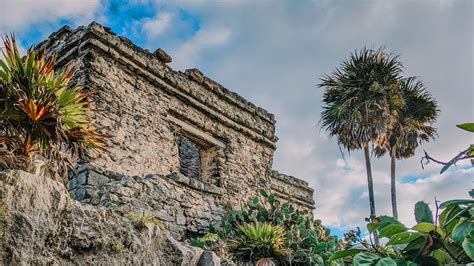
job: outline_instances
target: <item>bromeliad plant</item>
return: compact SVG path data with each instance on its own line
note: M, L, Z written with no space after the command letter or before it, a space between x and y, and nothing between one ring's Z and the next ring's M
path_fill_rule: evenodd
M389 241L383 246L371 244L370 240L362 239L360 230L349 232L345 239L349 248L345 250L336 252L330 259L349 258L353 256L354 265L394 265L442 265L451 263L466 264L474 261L474 200L450 200L439 205L439 209L443 209L440 215L433 215L427 204L423 202L418 202L415 207L415 216L417 224L410 229L391 217L383 216L378 218L367 225L367 229L372 234L376 231L381 238L385 238ZM474 197L474 191L470 191L471 197ZM438 214L438 205L436 212Z
M241 229L249 227L265 226L272 229L279 228L283 228L284 235L284 255L272 259L282 265L324 265L337 264L337 261L330 262L329 258L340 246L335 236L330 236L330 231L321 225L321 221L315 220L307 213L298 211L293 205L288 202L282 202L277 200L274 195L264 190L260 189L257 195L249 199L248 203L240 207L239 210L230 208L222 218L221 223L210 228L211 234L207 235L202 238L193 241L194 245L203 247L204 245L208 246L210 250L222 250L222 244L217 244L224 242L227 246L229 250L229 255L235 259L246 260L250 254L243 254L250 249L242 249L234 243L242 238L247 239ZM251 261L256 263L260 259L266 259L259 262L269 261L269 257L252 255ZM210 241L210 235L218 236L221 241Z
M46 58L43 54L39 54L32 49L28 50L25 56L21 57L13 34L3 39L4 48L2 52L5 60L0 60L0 144L2 145L1 154L0 168L18 168L26 170L32 170L34 162L41 162L47 166L49 174L56 179L60 176L65 177L73 159L99 155L100 150L104 148L107 135L98 133L97 129L93 127L89 113L93 110L89 107L91 102L87 101L87 94L80 92L80 87L69 88L68 85L74 72L72 69L55 72L55 56Z

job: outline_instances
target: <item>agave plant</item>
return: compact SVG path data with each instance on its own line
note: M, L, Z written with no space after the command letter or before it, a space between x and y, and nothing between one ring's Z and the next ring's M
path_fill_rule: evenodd
M251 261L249 262L260 261L262 264L265 260L267 266L268 260L275 260L279 257L284 255L287 253L285 246L284 227L279 225L273 225L266 223L255 222L257 223L239 225L238 228L240 235L233 239L229 240L229 247L230 251L235 257L241 261Z
M73 69L55 72L55 56L47 58L30 48L24 57L20 56L15 37L11 35L3 38L4 47L2 51L4 60L0 60L0 143L3 147L2 152L2 168L21 168L25 170L31 169L34 162L39 160L45 162L52 177L56 178L60 175L64 177L67 170L72 164L72 159L100 155L100 150L104 149L107 135L98 133L98 131L92 124L90 116L90 102L86 100L88 94L80 92L80 87L69 88L68 84L74 73Z

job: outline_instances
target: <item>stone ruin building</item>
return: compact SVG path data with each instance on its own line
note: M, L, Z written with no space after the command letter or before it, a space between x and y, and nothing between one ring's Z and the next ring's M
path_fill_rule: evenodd
M163 221L170 232L181 238L206 231L210 223L215 223L227 205L239 206L260 187L273 192L277 198L290 200L301 209L311 213L314 205L313 191L305 181L272 170L273 155L276 148L275 117L202 74L198 69L188 69L184 73L170 68L167 64L173 59L160 48L152 53L133 44L130 40L116 35L107 28L94 22L88 26L75 29L65 26L37 46L38 50L44 51L47 55L56 54L59 68L73 67L77 70L72 83L83 85L86 90L94 89L91 97L95 102L95 119L99 128L112 135L109 149L99 158L91 162L78 165L77 173L68 181L68 190L81 202L107 207L124 214L144 212Z

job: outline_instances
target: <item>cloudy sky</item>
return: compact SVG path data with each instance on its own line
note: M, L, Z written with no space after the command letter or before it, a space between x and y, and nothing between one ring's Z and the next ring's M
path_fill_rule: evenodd
M419 75L439 103L442 112L437 123L439 136L437 140L421 147L413 158L398 162L398 193L400 220L413 225L413 206L416 201L423 200L433 203L434 197L441 201L453 198L465 198L474 186L474 169L461 165L442 175L438 175L440 166L432 164L422 169L420 163L423 149L441 160L447 160L474 140L470 134L454 128L457 123L472 121L474 117L473 46L474 4L469 0L357 1L322 0L318 1L219 1L203 0L175 1L145 0L120 1L80 0L75 1L55 0L0 0L0 34L15 32L24 48L39 42L64 24L72 26L85 25L95 20L111 28L115 33L128 37L140 46L152 50L161 47L173 57L173 67L182 70L196 66L208 76L276 115L279 140L274 163L274 169L305 179L315 190L316 216L337 231L364 224L363 218L368 216L368 202L365 169L362 153L358 151L342 156L335 141L317 126L320 117L322 92L316 85L323 74L331 71L354 50L364 46L376 48L380 46L400 54L407 75ZM377 214L390 214L389 179L389 158L373 160Z

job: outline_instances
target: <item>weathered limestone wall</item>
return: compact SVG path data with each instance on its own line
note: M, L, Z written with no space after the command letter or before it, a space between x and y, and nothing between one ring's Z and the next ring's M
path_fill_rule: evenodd
M313 190L307 187L307 183L272 171L273 154L276 147L275 124L274 116L206 77L198 69L191 69L184 72L174 71L167 64L172 59L159 49L153 54L136 46L125 38L116 36L106 28L95 22L86 27L80 27L74 30L66 27L51 35L49 39L37 46L38 50L44 50L49 54L58 54L58 66L63 67L73 66L77 69L75 81L88 89L94 89L92 95L97 111L95 119L104 132L112 134L109 150L100 158L91 162L101 168L129 176L142 176L153 175L165 177L173 173L179 173L181 168L179 146L184 136L200 145L201 176L189 182L198 181L206 186L213 185L223 190L219 195L203 195L198 204L207 204L208 197L222 205L228 202L236 204L253 194L258 187L270 189L283 198L288 198L311 212L314 203L312 199ZM175 186L186 191L195 191L160 177L156 186ZM140 198L142 193L134 193L129 198ZM163 209L165 205L158 205L156 210Z
M153 174L142 176L127 176L105 170L89 164L78 165L77 174L68 183L68 189L75 199L83 203L106 207L123 216L132 214L141 215L146 214L159 219L165 224L167 230L177 239L184 239L197 234L207 232L210 224L217 224L224 211L220 199L224 192L222 188L187 177L177 172L164 176Z
M308 183L295 177L282 174L276 171L272 171L271 174L272 179L271 184L271 191L277 196L282 199L290 200L306 209L311 211L314 207L315 201L314 203L313 196L314 190L308 186Z

